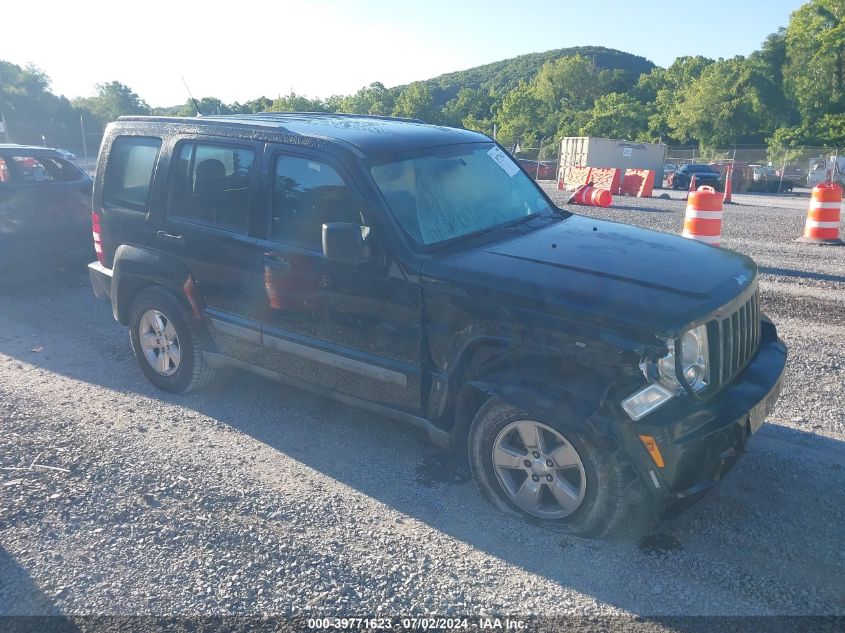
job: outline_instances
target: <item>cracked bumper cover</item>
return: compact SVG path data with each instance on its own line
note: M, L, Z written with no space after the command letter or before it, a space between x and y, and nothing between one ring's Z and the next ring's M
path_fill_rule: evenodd
M704 402L697 402L685 397L673 399L638 422L627 421L620 429L625 444L642 481L669 514L679 511L696 501L725 475L745 451L750 437L758 430L772 410L779 396L787 357L786 347L778 337L775 326L763 319L760 346L752 361L731 383L712 398ZM664 460L664 468L656 467L637 435L651 435L656 441Z

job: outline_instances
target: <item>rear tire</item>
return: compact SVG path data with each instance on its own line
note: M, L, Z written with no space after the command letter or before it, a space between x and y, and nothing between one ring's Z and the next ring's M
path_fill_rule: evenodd
M133 302L130 312L130 339L133 352L143 372L156 387L172 393L182 393L203 387L214 379L215 373L202 353L202 342L208 337L200 325L193 320L187 308L171 293L159 287L152 287L141 291Z
M495 397L487 401L476 414L470 429L468 447L470 464L474 478L483 495L500 510L534 521L553 524L569 534L585 537L598 537L614 531L626 513L628 506L625 468L616 456L576 430L578 420L563 421L549 420L536 420L533 416ZM522 442L523 426L540 429L538 446L534 452L528 442ZM503 467L501 458L502 448L505 454L504 460L513 459L512 465ZM572 465L558 468L564 462Z

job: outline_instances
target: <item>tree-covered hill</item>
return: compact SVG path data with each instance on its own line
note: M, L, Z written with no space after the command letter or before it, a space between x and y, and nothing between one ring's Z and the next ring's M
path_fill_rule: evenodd
M517 87L520 81L528 82L538 73L544 64L561 58L579 55L592 63L597 70L619 70L625 73L624 78L629 85L635 84L641 74L649 74L656 65L646 58L621 51L604 47L580 46L527 54L459 71L452 72L419 82L428 86L432 92L437 106L441 107L456 96L461 88L478 89L503 95Z
M390 88L377 81L352 94L316 99L292 93L273 99L262 96L241 102L225 103L212 95L198 99L199 111L207 115L269 111L322 111L417 118L431 123L462 127L494 135L503 145L541 146L551 156L563 136L596 136L714 147L768 144L771 155L782 156L800 146L845 147L845 0L808 0L790 16L788 25L767 37L753 53L715 60L700 55L678 57L667 68L657 67L646 58L610 48L582 46L528 54ZM96 84L96 95L72 100L51 94L48 76L35 67L24 68L0 61L0 116L5 120L8 140L80 147L82 120L92 148L107 123L123 113L151 113L193 117L197 110L193 102L166 108L151 108L129 87L117 81Z

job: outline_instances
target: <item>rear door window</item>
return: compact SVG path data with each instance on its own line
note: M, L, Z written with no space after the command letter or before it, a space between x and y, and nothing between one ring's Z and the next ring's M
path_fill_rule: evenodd
M113 143L105 176L103 199L104 203L141 211L146 211L149 205L149 198L153 176L161 145L161 139L145 137L118 137Z
M23 182L49 182L55 179L42 161L43 160L32 156L20 155L16 155L12 157L12 165L18 181Z
M169 216L245 234L249 228L254 150L242 147L185 142L178 147Z

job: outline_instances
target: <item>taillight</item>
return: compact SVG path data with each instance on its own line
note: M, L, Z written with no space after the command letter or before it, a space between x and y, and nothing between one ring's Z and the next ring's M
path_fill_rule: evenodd
M99 213L95 211L92 211L92 230L94 245L94 249L98 260L100 264L105 266L105 256L103 252L101 234L101 218Z

